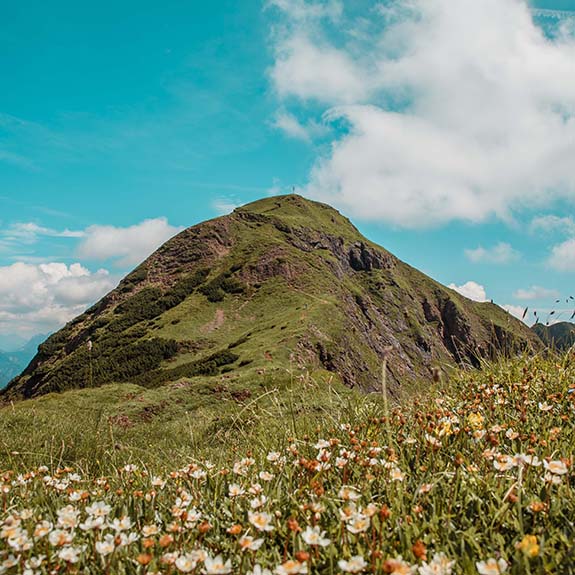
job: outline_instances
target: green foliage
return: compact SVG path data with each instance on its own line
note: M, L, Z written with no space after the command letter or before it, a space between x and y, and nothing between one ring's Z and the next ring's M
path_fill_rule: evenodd
M175 356L178 351L178 345L176 341L157 338L138 340L142 335L142 331L135 331L122 334L116 338L109 337L95 342L91 353L84 345L64 360L59 366L52 371L46 383L46 391L51 392L58 392L75 388L100 386L107 383L135 380L140 376L158 368L162 362Z
M213 302L219 302L223 300L226 294L241 294L245 292L245 286L238 280L231 275L235 272L231 270L242 269L237 266L219 275L208 283L200 288L200 292L207 297L208 301Z
M176 381L182 378L190 378L198 376L210 376L217 375L221 366L228 366L236 362L240 357L226 349L212 354L204 358L189 362L174 368L145 372L135 379L134 382L147 387L155 387L167 382Z

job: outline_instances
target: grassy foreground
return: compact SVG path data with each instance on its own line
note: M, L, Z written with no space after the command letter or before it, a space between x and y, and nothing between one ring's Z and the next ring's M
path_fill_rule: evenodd
M161 391L120 385L48 397L0 409L0 573L211 574L374 573L417 574L575 573L575 501L571 470L575 437L575 356L521 359L485 366L483 370L456 372L448 382L433 384L423 398L388 408L380 396L361 397L323 379L304 378L286 383L282 390L270 385L251 397L194 395L184 387L171 389L171 405ZM142 407L163 404L162 410L150 409L151 416L141 420Z

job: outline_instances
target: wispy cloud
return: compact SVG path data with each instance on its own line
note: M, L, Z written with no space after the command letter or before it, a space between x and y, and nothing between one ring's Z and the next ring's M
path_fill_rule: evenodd
M241 205L241 202L231 198L217 198L212 202L212 206L218 215L226 215L230 213L235 209Z
M479 247L474 249L466 249L464 253L469 260L475 263L481 263L504 264L516 261L520 258L520 255L509 243L501 242L490 248Z
M571 235L575 235L575 220L570 216L559 216L551 214L550 215L538 216L532 219L530 226L530 231L534 233L542 232L549 234L554 233Z
M557 290L553 289L549 289L539 286L532 286L527 289L519 289L513 294L515 298L522 300L534 300L554 298L558 298L560 294Z

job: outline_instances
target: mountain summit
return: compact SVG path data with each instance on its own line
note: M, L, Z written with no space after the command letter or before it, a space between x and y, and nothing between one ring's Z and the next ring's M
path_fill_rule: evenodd
M539 345L536 337L527 327L494 304L473 302L422 274L361 235L351 222L330 206L289 195L260 200L235 210L232 214L192 226L166 243L131 273L113 291L42 344L30 365L4 392L5 398L31 397L51 392L118 382L130 382L151 387L182 380L202 382L207 378L256 380L312 372L340 378L344 384L369 391L380 388L382 359L387 358L387 382L392 393L429 374L433 367L465 362L477 365L481 357Z

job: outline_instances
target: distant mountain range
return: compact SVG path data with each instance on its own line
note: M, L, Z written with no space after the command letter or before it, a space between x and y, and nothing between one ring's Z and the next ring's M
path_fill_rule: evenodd
M4 351L0 349L0 388L5 387L12 379L18 375L25 369L36 354L38 350L38 346L46 339L47 335L37 335L32 338L26 343L18 349L14 351Z
M3 400L30 397L52 392L124 382L154 387L182 380L197 386L220 385L222 381L240 381L254 388L282 378L294 378L320 372L363 391L381 390L382 365L387 365L387 389L396 395L429 378L433 369L457 363L479 366L482 358L543 346L528 327L495 304L473 302L406 264L386 250L363 237L348 219L327 205L290 195L264 199L237 209L233 213L189 228L164 244L102 300L47 339L27 369L4 391Z
M568 349L575 344L575 324L568 322L560 322L555 324L547 326L540 323L535 324L532 329L542 340L546 344L558 350L564 350Z

